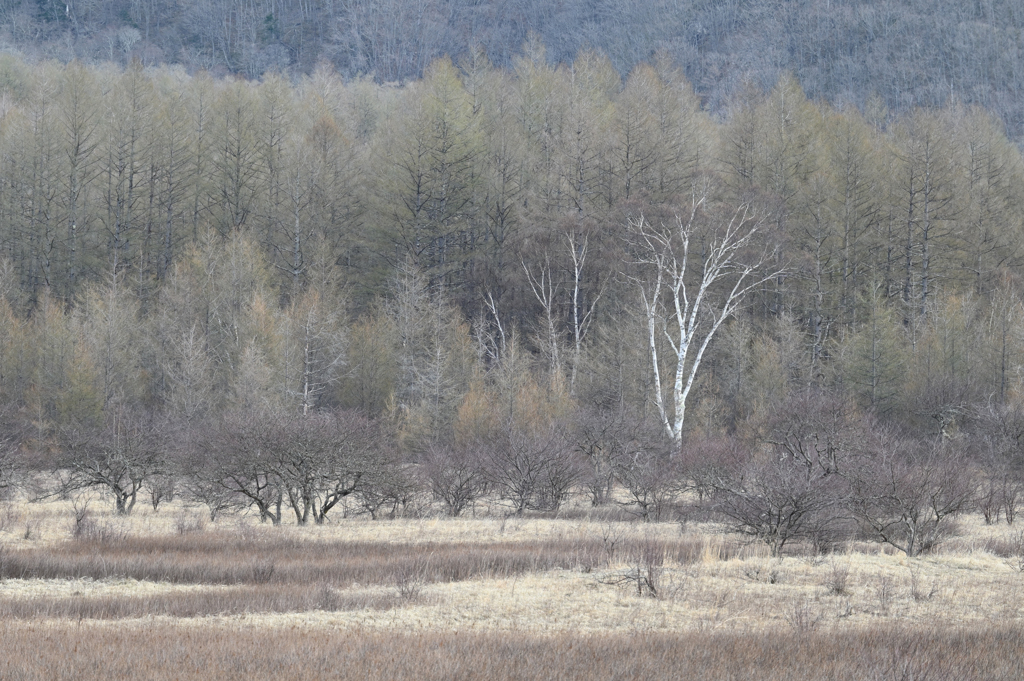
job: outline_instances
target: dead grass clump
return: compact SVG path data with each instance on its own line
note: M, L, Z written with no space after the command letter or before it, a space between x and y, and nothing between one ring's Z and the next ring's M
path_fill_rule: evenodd
M741 556L743 552L743 547L740 542L714 537L695 535L688 535L673 541L667 541L663 542L666 560L682 565L687 565L730 560Z
M778 562L773 560L763 559L765 560L756 561L744 567L744 575L752 581L773 585L783 582L785 574Z
M801 602L796 605L786 613L785 618L796 634L808 634L818 629L824 619L824 615L812 605L807 602Z
M119 523L108 521L101 522L87 515L81 522L76 522L73 529L73 538L100 544L118 544L123 542L128 538L129 534L127 527Z
M156 622L132 627L20 622L0 623L0 677L28 681L62 679L88 681L127 677L163 680L283 678L386 679L395 681L553 679L572 681L623 679L662 681L684 678L717 679L752 678L767 681L894 679L1019 680L1024 668L1024 636L1020 628L980 628L975 631L933 628L905 629L885 627L843 632L793 629L754 633L732 632L579 636L572 634L540 636L514 632L479 633L447 632L408 634L397 632L294 627L177 626Z
M930 601L938 595L939 591L938 584L934 581L928 585L925 584L920 572L919 568L911 564L912 565L908 565L910 590L912 598L917 602Z
M425 576L428 570L427 560L402 564L394 572L394 584L400 599L407 602L417 600L426 581Z
M986 551L996 556L1003 558L1007 565L1016 571L1020 572L1024 572L1024 530L1018 530L1007 538L988 538L985 543L984 547Z
M575 507L564 507L555 512L532 513L529 517L544 518L555 518L563 520L583 520L601 522L608 522L631 523L636 521L636 515L620 505L614 504L606 504L601 506Z

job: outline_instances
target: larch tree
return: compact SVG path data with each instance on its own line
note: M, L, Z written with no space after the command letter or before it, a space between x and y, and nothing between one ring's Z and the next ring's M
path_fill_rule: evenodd
M292 302L282 316L284 341L282 350L287 392L298 406L298 411L305 416L318 408L325 393L338 382L346 366L346 352L347 340L343 325L342 307L335 301L324 299L318 291L310 290L299 299Z
M139 301L124 280L124 275L117 271L115 260L111 265L106 281L88 287L74 316L99 378L98 388L104 411L120 405L134 405L144 393L141 383L141 351Z
M212 117L216 150L212 157L213 175L216 186L218 205L215 224L224 236L247 224L257 206L257 202L265 183L266 158L262 156L263 147L259 134L261 125L259 100L255 85L244 82L234 82L220 91L215 101L216 110Z
M85 268L90 264L88 259L90 243L86 239L90 234L93 216L90 189L99 170L97 164L102 120L96 99L97 79L85 66L75 62L66 67L59 84L58 95L62 193L61 212L66 231L59 240L63 247L63 275L58 289L65 298L70 300Z
M409 258L434 281L459 282L474 250L475 239L477 174L473 171L481 150L478 121L458 72L450 61L442 60L434 64L423 82L407 91L402 99L403 112L394 111L389 131L384 137L377 161L380 174L376 180L379 222L374 229L378 252L387 262L397 265Z

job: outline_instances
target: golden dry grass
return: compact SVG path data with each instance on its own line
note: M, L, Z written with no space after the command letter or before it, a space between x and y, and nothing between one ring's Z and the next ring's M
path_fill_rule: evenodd
M67 504L7 504L0 513L0 621L6 621L3 640L45 630L38 647L52 663L70 640L109 639L113 650L129 649L151 624L185 650L197 629L244 649L265 632L304 631L303 640L349 632L372 648L393 637L422 642L434 636L454 646L456 632L480 636L480 647L494 645L506 634L545 660L560 658L562 648L585 647L599 640L619 644L626 659L672 638L703 637L724 647L733 635L766 654L771 632L789 639L843 637L855 642L890 629L925 647L979 636L1020 637L1024 631L1024 577L1014 556L1017 529L964 517L959 535L933 554L913 559L874 544L855 543L827 557L800 553L772 559L761 545L744 543L708 525L642 524L576 516L571 519L404 519L388 521L340 518L325 526L261 525L249 515L226 516L216 524L198 523L199 510L172 505L118 519L105 510L93 514L94 531L84 538L72 539L73 519ZM14 670L11 653L0 655L0 678L63 678L59 667ZM858 678L843 675L807 676L809 667L792 678ZM267 657L261 664L289 666L290 653L275 661ZM637 576L650 577L657 592L653 598ZM958 678L1019 678L1003 670L993 675ZM685 669L690 662L681 658L664 669ZM461 651L450 663L459 665L471 651ZM149 678L163 678L155 662Z

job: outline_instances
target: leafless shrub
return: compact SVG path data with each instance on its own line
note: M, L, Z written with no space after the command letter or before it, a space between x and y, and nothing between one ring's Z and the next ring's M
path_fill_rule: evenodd
M930 601L939 593L938 585L934 582L926 589L920 576L919 569L913 565L908 565L910 589L911 595L916 602Z
M882 614L888 614L896 592L895 583L891 576L887 574L883 574L878 577L875 588L875 592L879 607Z
M150 502L154 512L158 511L160 504L165 501L169 502L173 500L177 491L177 481L175 477L164 472L160 472L151 476L147 483L150 497Z
M796 605L786 613L785 618L795 633L803 635L808 634L816 630L820 625L824 619L824 615L807 602L803 602Z
M840 563L833 557L830 561L824 584L827 591L830 595L844 596L848 594L848 580L850 572L850 562Z
M407 602L418 599L425 583L425 576L427 572L427 558L398 566L394 572L394 583L399 597L402 601Z
M424 453L420 473L425 479L433 496L443 502L448 515L454 517L458 516L486 492L486 480L483 468L482 444L475 442L457 444L433 443Z
M631 547L628 559L630 566L626 571L620 574L605 578L601 581L606 584L627 585L640 597L658 598L661 594L662 579L665 556L665 546L659 541L648 537Z
M625 492L626 500L621 504L637 517L646 522L667 519L675 499L682 485L679 477L678 445L667 439L662 425L644 418L623 416L615 433L616 437L611 443L611 463L614 476Z
M704 462L701 466L705 498L704 506L725 522L732 531L752 537L768 546L773 556L778 556L791 543L808 540L818 552L826 552L843 538L844 527L842 523L849 486L845 478L835 472L836 461L826 460L826 451L813 456L789 441L786 445L774 445L770 454L757 447L745 446L735 443L730 447L720 445L704 450L720 457L715 464Z
M89 493L79 493L70 497L73 522L71 530L71 535L74 539L99 544L111 545L124 543L129 535L128 527L122 522L112 520L98 521L91 510L91 503L95 500ZM26 540L30 532L30 527L26 524Z
M1000 404L991 403L975 409L970 413L969 426L972 431L970 441L975 457L984 477L978 497L978 506L987 524L997 522L1001 512L1008 524L1013 525L1024 487L1021 477L1021 464L1024 451L1024 405L1018 400L1008 400Z
M200 503L206 506L208 519L211 523L216 522L221 513L240 505L240 500L232 485L226 484L221 474L227 470L222 466L221 453L205 445L212 435L208 429L201 437L186 429L182 434L173 454L172 466L176 473L179 490L179 496L191 502Z
M521 516L528 510L557 510L583 478L584 466L579 454L565 437L565 425L557 422L542 426L527 427L510 421L492 435L486 447L487 455L484 466L488 486L511 506L510 511L514 516Z
M89 508L91 502L91 498L85 495L76 495L69 498L72 508L73 525L72 528L72 536L78 538L87 533L94 524Z
M902 550L909 558L933 550L954 531L953 518L968 507L974 495L974 486L960 444L951 442L923 443L913 442L887 431L875 432L867 446L868 453L851 476L853 480L853 510L868 536Z
M582 478L583 484L590 498L591 506L596 508L604 506L612 501L612 493L615 480L612 462L622 420L614 413L596 408L581 407L575 414L572 433L573 445L586 464Z
M1024 530L1018 530L1012 537L1002 552L996 555L1002 555L1006 563L1013 569L1018 572L1024 573Z
M1002 489L1002 496L1004 517L1008 525L1013 525L1017 515L1018 507L1024 494L1024 483L1017 479L1007 480Z
M985 482L981 488L976 501L978 509L981 511L985 524L990 525L998 522L1000 518L1003 508L1003 504L1002 485L996 480L990 479Z
M615 459L615 476L629 496L624 506L644 521L659 521L666 518L678 486L675 471L676 467L669 453L662 447L627 451Z
M201 532L205 529L206 522L203 515L196 513L190 513L184 508L176 515L174 524L175 530L179 535L191 534Z
M359 482L359 490L356 496L359 506L375 520L383 517L391 519L406 515L419 490L416 481L401 463L392 457L382 457L378 465L363 475Z
M784 579L784 574L777 564L770 560L760 561L745 567L744 574L750 580L767 584L776 584L781 583Z
M273 576L275 571L275 563L271 558L258 561L251 566L251 582L257 584L264 584L269 582Z
M25 438L28 425L25 419L19 417L11 404L1 404L0 409L0 500L9 499L22 481L26 463L21 443Z
M23 514L19 513L13 504L9 502L0 502L0 532L17 524L22 518Z

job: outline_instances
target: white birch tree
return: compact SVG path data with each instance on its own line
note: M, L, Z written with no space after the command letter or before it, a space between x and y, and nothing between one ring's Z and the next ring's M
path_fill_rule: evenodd
M584 273L588 252L588 238L571 231L566 234L565 244L571 263L567 265L564 272L557 272L547 252L537 274L523 261L523 265L529 285L543 312L547 347L552 375L562 375L562 358L561 349L568 337L572 344L569 382L570 394L575 394L576 380L581 362L584 342L593 320L596 307L604 291L603 283L590 292L584 289ZM570 307L571 320L561 319L558 311L560 307ZM560 298L569 298L565 302Z
M634 277L647 323L647 337L653 372L653 395L658 414L668 436L675 442L681 441L686 412L686 402L711 341L724 322L740 308L747 294L769 280L782 275L782 270L765 266L774 260L768 247L758 244L758 236L764 231L767 215L746 202L723 214L709 207L711 184L706 180L694 185L689 213L669 225L653 225L642 216L630 219L630 228L637 238L639 274ZM668 344L670 364L674 365L670 382L662 379L663 355Z

